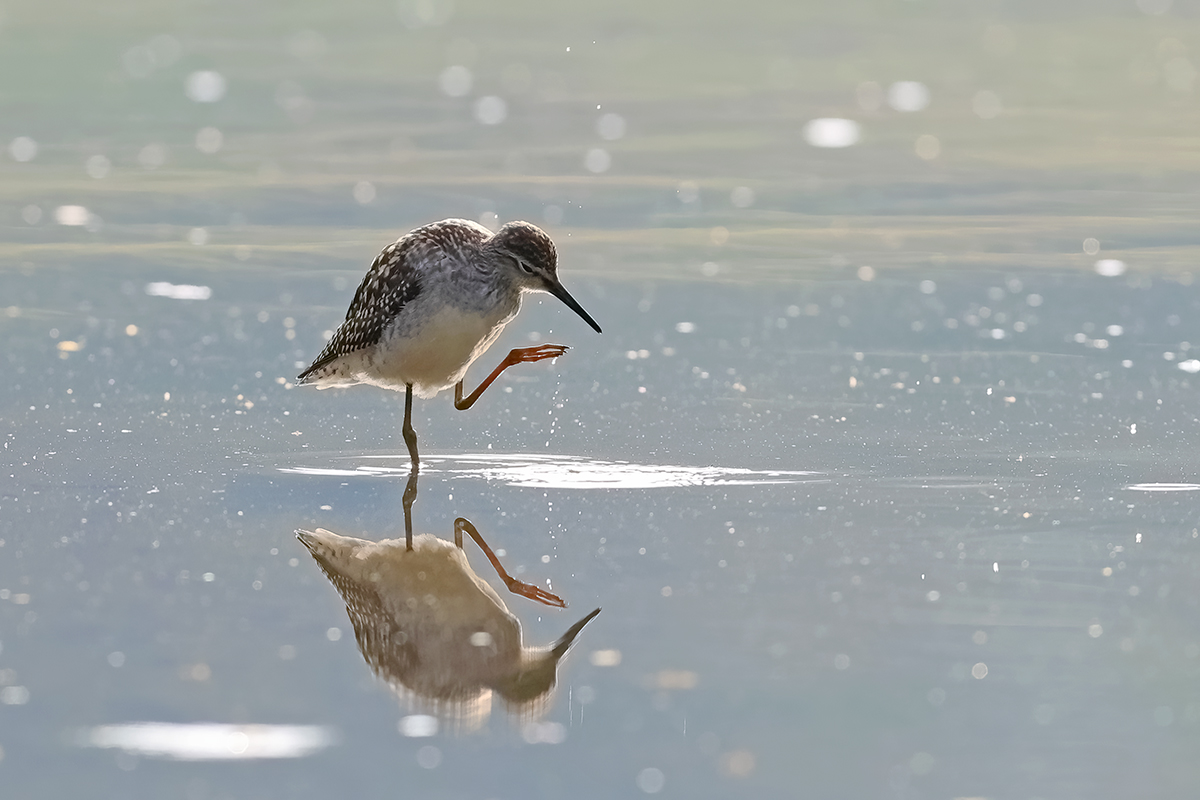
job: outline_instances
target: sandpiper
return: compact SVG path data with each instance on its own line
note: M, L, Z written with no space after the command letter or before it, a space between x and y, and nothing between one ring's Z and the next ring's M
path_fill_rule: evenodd
M561 356L568 349L565 345L549 344L512 350L472 393L463 397L463 379L468 368L497 339L506 324L518 313L523 293L542 291L556 296L599 333L600 326L565 289L557 276L557 251L547 233L527 222L509 222L493 235L487 228L469 220L449 219L419 227L385 248L376 258L356 292L345 319L314 363L300 375L297 382L323 388L364 384L406 392L403 434L414 468L419 464L416 436L411 423L413 394L426 399L454 385L456 409L469 409L489 385L509 366Z

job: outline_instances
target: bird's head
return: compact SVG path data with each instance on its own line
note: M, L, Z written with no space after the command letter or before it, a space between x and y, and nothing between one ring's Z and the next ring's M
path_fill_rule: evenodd
M505 224L487 244L506 261L505 267L512 270L517 285L524 291L542 291L552 294L574 311L597 332L601 332L599 325L565 289L557 276L557 255L555 246L549 236L538 227L527 222L516 221Z
M558 664L571 647L581 630L601 612L598 607L566 631L558 641L546 648L529 648L524 650L517 669L496 681L493 687L506 702L514 706L531 705L545 697L555 685Z

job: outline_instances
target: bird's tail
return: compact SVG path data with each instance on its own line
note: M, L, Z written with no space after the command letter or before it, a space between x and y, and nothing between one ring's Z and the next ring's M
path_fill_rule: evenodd
M296 385L313 385L320 389L354 385L358 382L343 362L331 360L324 361L318 360L299 375L296 380Z
M322 528L312 531L300 529L296 530L296 537L310 552L314 557L324 561L336 561L347 557L355 550L370 543L364 540L342 536Z

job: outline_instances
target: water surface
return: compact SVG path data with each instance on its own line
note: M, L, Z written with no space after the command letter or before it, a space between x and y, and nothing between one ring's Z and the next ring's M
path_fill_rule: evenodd
M562 8L419 4L234 8L228 5L7 10L2 29L8 157L0 166L0 325L6 345L0 535L0 779L15 798L84 795L206 798L354 796L507 797L1185 797L1195 783L1200 635L1195 620L1197 390L1194 155L1196 22L1186 3L1155 15L1132 3L970 10L928 3L690 8L679 4ZM552 340L573 348L556 362L514 367L466 414L442 397L416 404L415 422L426 458L413 515L415 530L452 540L457 517L471 520L512 575L564 598L566 611L505 595L527 645L547 645L596 606L537 710L500 703L459 726L399 697L363 661L343 599L293 533L318 527L373 540L403 536L402 396L369 388L321 392L291 386L340 319L371 257L409 227L446 216L542 223L559 244L563 282L606 330L599 337L551 298L533 299L470 375L482 377L508 348ZM840 150L807 144L804 125L820 117L857 121L861 140ZM921 82L928 106L901 112L887 98L896 81ZM503 592L481 553L466 546L472 570Z

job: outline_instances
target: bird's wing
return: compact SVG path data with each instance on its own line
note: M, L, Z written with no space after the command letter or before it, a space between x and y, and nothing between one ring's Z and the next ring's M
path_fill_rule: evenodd
M335 359L377 343L387 327L406 304L416 297L420 289L419 274L415 266L414 250L421 251L420 239L409 234L386 248L378 255L357 290L343 323L311 366L298 376L300 381Z

